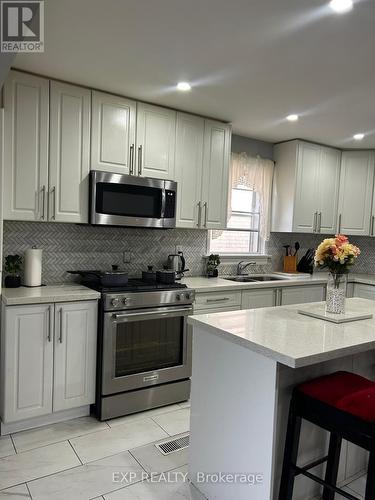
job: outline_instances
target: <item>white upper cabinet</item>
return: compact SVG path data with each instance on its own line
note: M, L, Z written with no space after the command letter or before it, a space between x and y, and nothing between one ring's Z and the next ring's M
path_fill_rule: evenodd
M173 180L175 171L175 149L176 127L176 111L152 105L141 103L137 103L136 160L134 174L142 176Z
M354 235L370 235L370 224L373 193L374 177L374 152L366 151L347 151L342 153L342 159L338 215L339 217L339 231L345 234Z
M298 149L297 163L298 167L295 201L295 209L293 226L293 230L297 232L313 232L315 227L318 208L319 171L320 153L320 147L309 143L300 143Z
M2 419L4 423L12 422L44 415L52 413L53 359L53 338L54 306L50 304L40 305L3 307L2 351L2 381L3 386Z
M92 91L92 125L91 148L91 169L95 169L123 174L130 174L134 173L135 149L135 132L136 110L136 102L122 97L95 91Z
M222 229L226 227L227 219L228 192L229 182L229 171L231 144L231 126L227 124L210 120L205 120L203 159L202 193L201 197L202 203L201 226L208 229Z
M319 190L318 194L319 200L319 210L317 224L317 231L324 234L334 234L337 229L337 220L338 200L341 160L341 152L333 148L322 147L321 152L319 174Z
M272 230L281 232L322 233L335 233L337 226L337 212L340 171L340 160L341 154L339 150L296 140L276 145L274 150L276 163L273 187Z
M177 205L176 226L183 228L192 228L199 227L200 223L199 217L201 213L201 195L203 155L204 119L199 117L183 113L177 113L176 144L175 179L178 183L177 198Z
M23 220L46 220L47 216L48 160L49 99L49 80L24 73L11 71L4 85L4 183L4 219Z
M55 328L54 377L53 408L54 412L82 406L94 403L95 399L96 348L97 338L97 301L83 301L55 305Z
M65 222L88 223L88 206L90 155L90 125L91 91L83 88L58 82L51 81L50 96L50 151L49 174L49 220Z

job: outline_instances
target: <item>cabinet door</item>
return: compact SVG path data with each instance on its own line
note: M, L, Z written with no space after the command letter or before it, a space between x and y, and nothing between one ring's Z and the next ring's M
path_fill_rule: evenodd
M242 292L242 309L252 309L266 307L271 307L276 305L276 288L266 288L268 289L256 290L250 290Z
M91 94L90 90L58 82L52 81L50 91L50 149L49 192L49 220L78 223L88 223L88 205L90 158L90 114Z
M135 101L101 92L92 91L92 124L91 147L91 169L95 169L123 174L133 173L134 161L135 135L135 127L136 105Z
M299 143L298 148L298 165L295 198L293 230L299 232L311 233L315 231L315 225L319 202L318 195L318 182L320 158L320 146L308 143Z
M97 341L97 301L92 301L55 304L55 340L53 410L54 412L71 408L92 404L95 400L96 347Z
M374 172L374 153L365 151L347 151L342 153L341 177L340 181L339 202L339 231L345 234L352 235L368 235L370 231L370 222L373 192Z
M176 112L172 110L156 106L141 103L137 103L137 144L135 173L141 176L165 179L174 180L175 166L175 146L176 124Z
M301 285L299 286L283 287L281 290L281 305L287 305L307 303L314 302L318 302L324 300L324 286L319 285L309 286L305 286Z
M334 234L337 230L337 215L341 158L341 152L331 148L323 148L321 150L318 185L319 203L318 232L325 234Z
M42 305L16 306L3 307L4 316L2 346L3 377L4 391L3 412L2 419L4 423L8 423L52 413L53 348L53 334L54 306L50 304Z
M46 192L48 179L48 139L49 117L49 81L46 79L22 73L11 71L9 76L4 85L4 184L7 188L4 192L4 219L21 220L47 220Z
M356 297L372 300L375 300L375 286L363 284L355 283L354 285L354 289L353 296Z
M202 219L201 226L208 229L221 229L226 227L227 223L227 215L229 176L231 129L230 125L210 120L205 120L203 166L202 189L201 199L203 204L202 209Z
M204 119L195 116L182 113L177 113L176 140L176 150L175 179L178 183L177 194L177 206L176 227L189 228L199 227L200 205L203 159L203 149Z

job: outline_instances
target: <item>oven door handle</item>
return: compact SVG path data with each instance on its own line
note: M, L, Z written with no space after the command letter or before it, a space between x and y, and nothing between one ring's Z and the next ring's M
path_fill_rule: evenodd
M186 316L192 313L194 309L190 306L179 308L167 308L162 311L135 312L116 314L116 313L112 315L113 320L120 322L129 322L150 319L156 319L166 317L171 317Z

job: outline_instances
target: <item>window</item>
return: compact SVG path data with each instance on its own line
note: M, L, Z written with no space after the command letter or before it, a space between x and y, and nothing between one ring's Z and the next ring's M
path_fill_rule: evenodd
M212 230L210 233L210 253L231 254L238 253L243 254L262 253L264 245L259 233L260 227L260 207L259 194L255 191L250 189L244 185L239 185L235 188L232 188L231 197L231 210L228 217L227 230Z
M232 154L229 193L229 205L227 226L226 230L213 230L209 232L209 252L220 254L264 254L265 241L269 238L269 221L272 179L274 165L272 161L259 158L250 158L243 152L242 154Z

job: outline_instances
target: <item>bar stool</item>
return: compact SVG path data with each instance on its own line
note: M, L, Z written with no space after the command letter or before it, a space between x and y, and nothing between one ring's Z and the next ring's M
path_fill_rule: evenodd
M342 439L349 441L370 452L367 476L365 500L375 500L375 383L361 376L347 372L341 371L309 381L298 386L294 389L290 405L281 481L279 495L279 500L292 500L295 477L299 475L303 475L323 486L323 500L334 500L335 492L350 500L358 500L358 498L336 487ZM302 418L330 432L328 455L303 467L297 466L298 448ZM309 470L327 461L324 480L313 474Z

